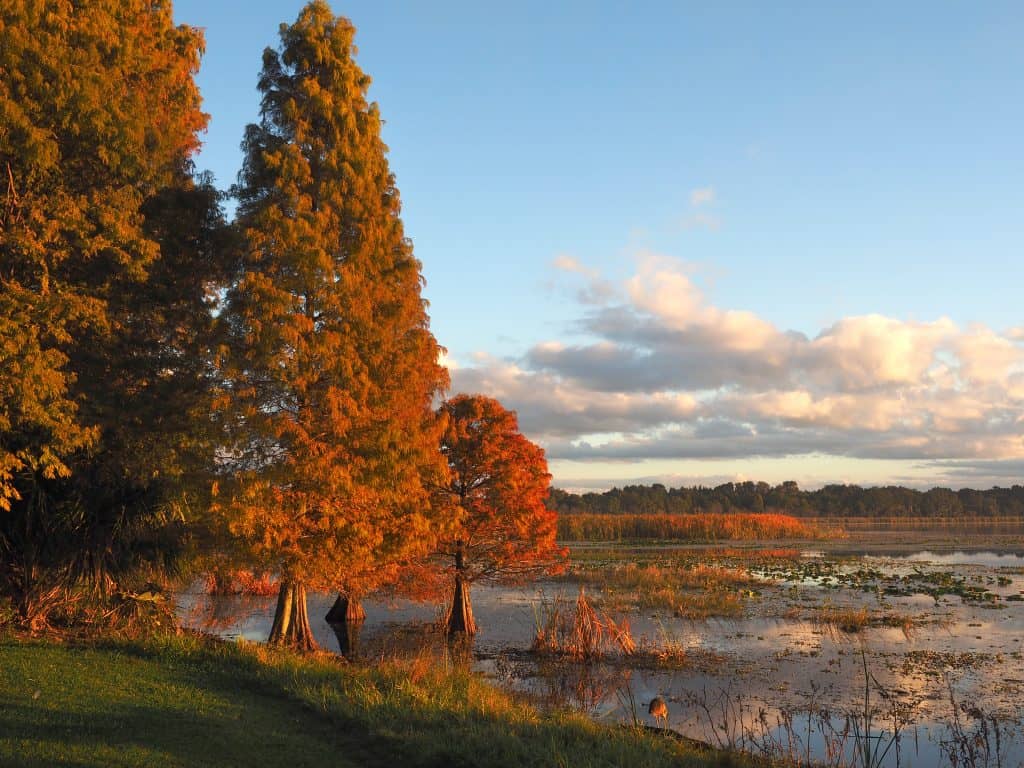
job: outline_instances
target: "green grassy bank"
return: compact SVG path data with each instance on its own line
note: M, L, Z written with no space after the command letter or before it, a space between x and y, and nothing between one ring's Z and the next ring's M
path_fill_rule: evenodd
M543 714L469 674L426 659L361 666L346 664L329 656L305 657L252 644L230 644L192 636L139 642L111 642L86 645L0 640L0 766L25 766L329 766L717 766L749 764L733 755L700 751L660 735L593 723L580 713Z

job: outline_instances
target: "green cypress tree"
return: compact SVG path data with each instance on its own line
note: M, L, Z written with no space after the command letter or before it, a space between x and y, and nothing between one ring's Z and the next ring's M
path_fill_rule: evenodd
M305 6L294 24L280 26L281 50L266 49L259 85L262 96L262 122L248 127L244 141L245 161L237 190L240 226L245 242L243 272L229 295L230 346L225 360L227 421L234 426L232 481L223 489L218 507L228 531L258 566L279 573L281 589L271 641L314 647L305 608L305 588L339 588L355 596L376 585L398 561L428 547L433 533L426 482L445 472L438 447L441 425L430 409L434 397L446 384L446 371L437 363L441 349L429 330L420 271L400 219L400 199L381 138L379 108L365 99L370 80L354 62L353 25L318 0Z

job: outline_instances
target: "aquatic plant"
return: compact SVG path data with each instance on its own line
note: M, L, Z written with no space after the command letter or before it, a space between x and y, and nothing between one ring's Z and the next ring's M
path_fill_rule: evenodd
M610 654L631 655L636 649L636 644L631 634L628 619L618 621L607 614L598 612L592 605L582 587L571 611L564 599L541 600L535 608L535 635L531 651L542 654L554 654L579 659L596 659Z
M952 681L947 674L946 681L952 716L945 737L939 740L940 751L953 768L973 768L1003 765L1003 744L1010 736L1010 728L992 713L986 711L975 703L957 702Z

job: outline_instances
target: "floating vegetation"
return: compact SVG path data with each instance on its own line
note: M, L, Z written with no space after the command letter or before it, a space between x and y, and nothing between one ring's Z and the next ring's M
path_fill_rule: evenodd
M923 594L932 597L937 604L943 596L957 596L966 604L993 607L998 607L1000 596L987 588L994 585L1005 586L1004 582L992 576L975 576L971 578L951 570L926 570L916 566L907 574L887 573L878 568L870 566L851 567L831 559L816 558L803 561L768 566L760 565L751 570L762 577L795 584L814 584L826 589L847 588L880 595L906 597Z
M961 672L975 669L995 663L998 659L995 655L979 652L946 652L931 650L911 650L904 655L899 671L904 675L916 673L934 677L941 677L947 675L951 672Z

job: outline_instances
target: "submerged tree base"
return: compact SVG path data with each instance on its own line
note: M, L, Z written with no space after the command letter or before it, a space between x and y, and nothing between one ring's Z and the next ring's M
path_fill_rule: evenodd
M359 599L343 594L339 594L335 602L324 618L336 634L340 654L346 658L353 659L359 656L359 638L366 616L365 611Z
M324 618L329 624L354 623L359 623L365 621L366 617L365 611L359 599L343 594L339 593L334 603Z

